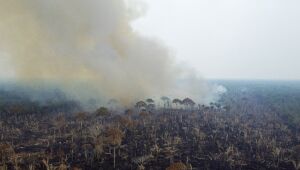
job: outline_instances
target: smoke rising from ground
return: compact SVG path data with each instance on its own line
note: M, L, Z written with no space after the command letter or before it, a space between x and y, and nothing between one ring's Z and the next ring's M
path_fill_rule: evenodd
M130 22L144 12L142 6L131 1L117 0L48 0L0 0L0 50L7 55L14 70L16 80L29 83L36 81L55 82L68 92L80 94L90 91L94 94L105 98L116 98L124 104L128 104L138 99L143 99L148 96L161 95L185 95L201 97L209 96L213 90L202 81L183 69L175 65L172 57L166 47L157 41L141 36L131 28ZM181 80L187 80L182 84L177 82ZM80 84L79 88L73 84Z

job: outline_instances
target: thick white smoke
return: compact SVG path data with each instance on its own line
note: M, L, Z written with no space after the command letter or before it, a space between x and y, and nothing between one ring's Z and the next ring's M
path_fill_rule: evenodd
M39 81L55 82L63 86L65 90L74 92L71 87L75 82L82 85L87 89L80 89L75 92L93 90L93 94L106 98L116 98L124 104L129 104L135 100L144 98L148 96L169 94L175 95L190 95L202 98L210 95L211 89L199 78L185 76L186 72L175 65L167 49L158 42L141 36L131 28L130 22L144 12L142 6L129 0L23 0L0 0L0 50L10 58L17 80L26 82ZM178 80L189 78L190 84L178 85Z

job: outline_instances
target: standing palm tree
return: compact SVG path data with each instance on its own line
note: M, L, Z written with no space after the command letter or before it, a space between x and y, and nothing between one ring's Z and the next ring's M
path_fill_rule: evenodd
M162 96L161 99L162 100L164 104L164 108L169 108L170 106L170 100L171 102L170 98L166 97L167 96Z
M195 105L195 103L192 99L188 98L186 98L181 102L187 107L185 108L190 108L192 110Z
M107 108L105 107L101 107L95 111L97 112L95 113L97 117L102 117L103 119L107 119L111 114ZM103 121L102 119L102 123L103 125Z
M139 109L140 110L142 110L146 108L147 106L147 105L144 101L140 101L136 103L135 107Z
M118 128L112 127L110 128L108 128L106 133L107 135L107 139L110 145L111 144L113 146L114 168L115 168L116 161L115 156L116 158L115 153L116 147L121 145L122 139L124 136L123 132Z
M175 104L177 109L178 109L178 106L183 102L181 100L176 98L176 99L173 100L172 103Z
M149 98L145 101L149 104L154 103L154 100L150 98Z
M100 136L99 136L96 138L94 152L95 152L95 156L97 160L99 159L104 150L103 149L104 145L103 142L103 138Z
M148 105L147 106L147 110L149 111L153 111L155 108L154 100L150 98L146 100L146 101Z

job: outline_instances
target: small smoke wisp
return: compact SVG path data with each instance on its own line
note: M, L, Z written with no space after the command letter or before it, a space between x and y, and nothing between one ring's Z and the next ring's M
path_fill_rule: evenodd
M127 105L138 99L143 99L149 96L168 94L199 97L208 96L213 92L203 80L185 74L193 75L181 70L175 63L167 48L157 41L141 36L131 28L130 22L144 12L142 6L129 0L50 0L46 1L36 0L0 0L0 51L7 55L15 74L15 79L22 82L31 83L38 81L49 82L54 82L59 85L67 92L80 96L84 93L90 91L90 94L100 96L107 99L114 98L119 100L122 104ZM189 83L180 84L178 77Z

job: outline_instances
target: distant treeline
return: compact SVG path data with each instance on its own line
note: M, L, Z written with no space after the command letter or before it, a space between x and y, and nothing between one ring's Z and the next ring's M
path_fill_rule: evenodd
M244 100L255 99L255 104L266 108L270 109L270 111L275 113L280 116L283 120L292 125L300 124L300 81L221 81L224 86L228 89L228 93L223 96L222 100L227 102L227 104L230 104L229 101L234 101L238 102Z
M0 89L0 113L3 114L36 114L57 113L62 112L66 113L76 111L81 109L80 103L76 101L67 99L64 95L63 92L57 90L51 95L47 96L47 97L40 94L40 97L44 99L42 100L35 98L33 98L29 93L29 91L17 90L6 90Z

